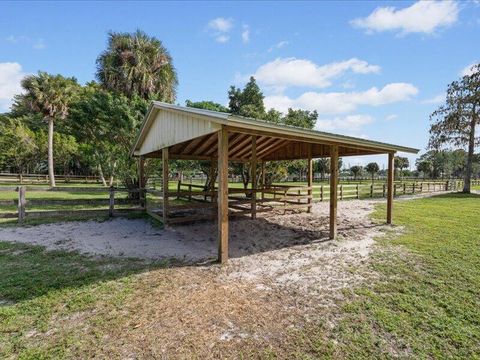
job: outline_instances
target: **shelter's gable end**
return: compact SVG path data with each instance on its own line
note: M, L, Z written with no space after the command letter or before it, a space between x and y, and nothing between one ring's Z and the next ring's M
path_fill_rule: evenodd
M211 133L215 132L221 129L221 125L217 123L189 114L184 114L163 109L160 109L156 115L143 140L137 154L140 155L145 155L173 145Z

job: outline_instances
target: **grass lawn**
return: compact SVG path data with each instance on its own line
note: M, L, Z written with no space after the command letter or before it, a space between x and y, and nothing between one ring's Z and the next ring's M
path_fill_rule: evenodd
M379 277L370 284L345 291L346 299L341 301L338 308L325 310L325 318L334 314L335 322L329 326L317 324L299 334L294 332L288 340L281 343L270 338L268 352L262 346L247 348L228 342L228 352L234 358L390 358L394 357L417 358L480 358L480 195L450 194L416 200L395 202L394 222L405 227L402 235L380 239L371 266ZM146 263L135 259L125 260L100 257L94 258L66 252L46 252L40 247L0 242L0 358L42 359L47 358L130 357L125 353L119 353L117 338L123 344L131 342L139 346L159 343L158 337L169 325L162 322L170 301L185 302L180 320L203 321L202 305L207 309L228 307L228 292L213 278L221 269L199 270L194 267L170 267L165 263ZM209 344L200 345L187 336L182 344L190 359L192 352L201 358L221 354L216 345L211 349ZM255 314L255 291L238 283L238 296L243 296L242 311ZM383 219L385 209L380 205L374 216ZM160 328L143 327L150 322ZM220 311L218 319L229 315ZM199 289L202 283L211 291ZM248 320L254 322L256 317L252 315ZM184 325L188 335L188 321Z
M405 233L398 237L381 240L380 245L383 251L376 257L373 267L379 274L380 280L373 285L359 288L349 294L350 300L341 309L339 324L325 336L324 329L319 329L319 334L324 337L317 345L325 349L324 355L333 357L372 358L381 358L389 354L402 357L425 358L480 358L480 195L449 194L413 201L395 202L395 224L405 226ZM383 215L384 208L380 207L376 214L380 220Z

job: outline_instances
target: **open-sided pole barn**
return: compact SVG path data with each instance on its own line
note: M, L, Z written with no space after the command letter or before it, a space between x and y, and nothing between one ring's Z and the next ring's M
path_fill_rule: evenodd
M394 171L393 164L394 154L398 151L412 153L418 153L417 149L329 133L275 124L259 120L218 112L178 106L154 101L148 111L132 151L134 156L139 156L141 164L144 158L162 158L163 166L163 220L167 225L169 208L168 199L168 159L205 160L218 161L218 191L211 190L210 195L217 200L219 262L225 262L228 258L228 231L229 211L228 162L248 162L252 164L252 178L256 180L257 162L263 164L269 161L308 159L308 203L306 207L310 212L313 172L311 159L326 157L331 158L330 187L330 238L335 239L337 232L337 203L338 157L383 154L388 154L387 217L387 224L392 222L393 191ZM257 187L252 185L250 201L252 218L256 217ZM264 173L261 178L264 185ZM138 167L143 170L143 164Z

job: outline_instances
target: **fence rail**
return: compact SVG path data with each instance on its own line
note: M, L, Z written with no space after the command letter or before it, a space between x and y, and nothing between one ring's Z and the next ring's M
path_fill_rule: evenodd
M50 177L46 174L30 174L8 173L0 173L0 182L10 183L43 183L48 183ZM72 183L100 183L101 181L100 176L88 175L55 175L56 182Z
M17 199L4 200L0 200L0 206L17 206L17 212L0 212L0 218L17 218L19 224L24 223L26 219L34 219L51 217L78 216L109 216L109 217L141 210L145 210L145 199L144 192L137 189L130 189L110 187L111 188L79 188L75 187L71 188L65 187L54 188L42 187L31 187L23 185L15 188L9 187L0 187L0 191L16 191L18 195ZM45 191L61 192L98 193L104 193L107 198L56 199L28 199L28 194L35 192L43 192ZM114 198L117 193L130 194L140 194L135 198ZM102 209L71 209L76 205L97 207L101 205ZM28 210L29 206L45 207L45 210ZM49 209L56 206L66 206L68 209ZM115 208L118 205L126 206L130 205L130 207ZM69 210L68 205L72 205Z
M38 218L70 215L113 216L134 211L146 211L147 194L160 198L163 192L152 189L99 188L61 187L54 188L22 185L18 187L0 187L0 191L15 191L19 194L16 199L0 200L0 206L11 207L15 206L17 211L0 211L0 218L17 218L19 223L23 223L27 218ZM310 209L313 202L330 200L330 185L315 185L311 187L295 185L276 184L268 187L260 187L256 189L229 188L229 201L230 215L235 216L258 212L269 211L273 206L284 211L295 209ZM210 210L209 214L199 215L206 217L216 217L211 211L216 211L216 188L206 191L203 185L184 183L178 183L176 191L167 191L167 197L186 200L185 203L170 205L166 212L183 212L194 209L201 210ZM464 181L455 180L441 182L433 181L406 183L394 182L394 196L411 195L425 193L461 190ZM365 184L338 184L338 200L382 197L386 197L387 193L386 184L381 183ZM81 194L81 198L75 199L44 199L33 197L29 198L28 194L39 191L64 192L77 192ZM89 193L105 194L105 198L85 198ZM90 206L94 209L74 209L75 206ZM480 180L472 180L471 186L480 186ZM66 207L65 211L51 208L56 206ZM129 197L117 197L120 193L129 194ZM173 218L172 222L181 222L181 218Z

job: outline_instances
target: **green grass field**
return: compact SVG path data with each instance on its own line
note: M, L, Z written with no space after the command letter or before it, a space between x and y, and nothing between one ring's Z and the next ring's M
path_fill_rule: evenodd
M359 288L348 294L350 301L346 302L341 309L342 321L315 345L326 348L324 355L328 357L382 358L393 349L400 358L460 358L471 359L480 357L480 195L449 194L413 201L395 202L395 223L406 227L402 236L381 240L382 252L378 255L372 267L381 277L374 285ZM384 209L381 205L375 215L381 220ZM326 329L318 329L320 335Z
M480 195L449 194L429 198L395 202L395 223L405 227L403 234L381 239L370 266L379 276L370 284L344 291L345 299L334 309L327 309L326 315L335 314L337 321L333 327L320 325L296 334L280 347L273 342L267 353L258 348L257 358L283 358L290 342L295 350L288 358L408 358L478 358L480 353L480 210ZM166 263L148 264L140 261L90 257L64 252L46 252L40 247L0 242L0 358L41 359L56 358L115 357L106 346L109 334L135 330L136 323L133 317L131 327L124 329L127 314L124 310L136 304L141 312L143 296L168 296L175 288L174 276L191 271L187 268L165 269ZM383 206L378 206L375 217L382 218L385 210ZM241 354L244 350L232 344L231 352ZM194 305L185 311L196 311Z

